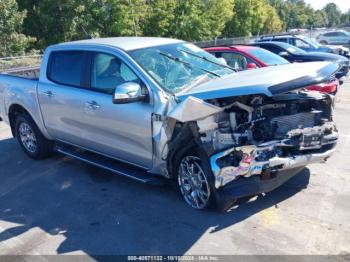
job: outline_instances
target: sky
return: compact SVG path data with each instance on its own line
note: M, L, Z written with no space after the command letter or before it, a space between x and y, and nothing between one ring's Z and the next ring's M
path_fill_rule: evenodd
M347 12L350 8L350 0L303 0L307 3L311 4L311 6L315 9L321 9L328 3L332 2L338 5L342 12Z

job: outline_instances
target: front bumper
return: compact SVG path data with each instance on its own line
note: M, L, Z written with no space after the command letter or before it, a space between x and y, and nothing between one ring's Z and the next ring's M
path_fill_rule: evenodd
M290 138L282 140L276 140L257 145L250 145L230 148L226 150L210 156L210 164L212 172L215 178L215 187L219 189L232 182L238 181L242 178L246 179L252 177L264 177L268 174L276 174L285 171L302 168L309 164L323 162L327 160L333 153L338 137L337 130L332 122L328 122L321 126L310 128L291 130L288 134ZM249 192L254 194L257 192Z
M304 167L298 167L286 170L282 170L266 179L264 179L260 176L256 175L248 178L241 178L236 181L233 181L222 188L218 190L220 197L220 201L225 202L234 199L265 193L269 192L277 188L286 182L301 171L302 171Z
M236 180L230 182L217 190L220 196L220 201L226 201L230 200L254 195L262 193L266 193L271 191L277 188L283 184L295 175L302 171L304 167L308 164L313 163L323 162L332 155L335 150L331 149L325 152L316 154L310 154L287 158L279 158L277 157L270 160L271 166L276 166L285 165L281 169L269 172L263 175L253 175L249 177L240 177Z

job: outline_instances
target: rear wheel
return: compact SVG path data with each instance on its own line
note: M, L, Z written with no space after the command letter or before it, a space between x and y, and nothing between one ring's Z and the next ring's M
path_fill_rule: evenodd
M53 151L53 142L49 140L44 137L31 117L27 114L22 114L17 116L15 128L16 134L17 139L24 152L30 157L34 159L42 159L47 157L51 155Z

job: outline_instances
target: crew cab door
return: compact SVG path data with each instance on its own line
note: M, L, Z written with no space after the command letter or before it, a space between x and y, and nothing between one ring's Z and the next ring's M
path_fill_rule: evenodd
M113 104L112 95L117 85L124 82L135 81L143 84L137 76L127 65L114 55L83 51L56 51L51 54L48 67L48 82L40 83L38 89L41 109L46 127L50 135L56 139L72 144L115 158L135 164L150 169L152 162L152 133L151 125L152 105L147 101L124 104Z

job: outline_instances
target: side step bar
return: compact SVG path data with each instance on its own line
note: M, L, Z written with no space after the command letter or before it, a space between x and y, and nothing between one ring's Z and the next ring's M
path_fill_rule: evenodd
M87 163L112 172L129 178L142 183L155 185L164 184L161 178L156 176L149 173L145 170L138 167L135 167L129 164L103 156L97 154L86 150L78 149L68 145L60 145L56 147L56 151L70 157Z

